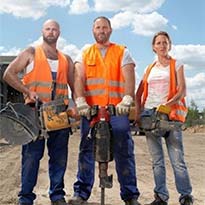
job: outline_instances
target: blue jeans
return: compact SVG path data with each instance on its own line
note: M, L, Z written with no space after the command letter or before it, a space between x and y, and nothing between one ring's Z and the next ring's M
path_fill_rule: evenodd
M47 141L47 145L49 158L49 173L50 183L49 196L52 202L63 198L65 194L64 190L64 176L67 164L68 147L69 133L69 129L62 129L64 130L48 132L49 136ZM22 160L21 183L21 189L18 195L19 197L19 202L23 203L27 203L32 205L36 197L36 195L33 190L37 182L38 173L39 169L40 161L43 157L45 146L45 139L39 139L35 141L22 146Z
M113 153L115 161L117 174L118 176L118 180L120 184L120 195L123 200L127 200L133 198L138 198L140 194L137 187L136 178L135 162L134 151L134 144L130 132L129 119L125 116L113 116L110 120L111 126L112 126L114 146L113 149ZM74 195L79 196L86 200L89 198L94 182L95 163L94 159L93 148L93 138L88 138L87 136L89 132L89 122L86 118L82 118L81 125L81 137L78 165L77 181L74 184Z
M180 193L180 199L181 199L185 196L190 195L192 191L192 187L190 181L186 165L184 159L184 152L182 138L182 132L180 131L169 131L171 132L167 132L164 136L165 141L168 152L168 154L174 173L176 189L177 189L178 193ZM166 184L166 175L165 162L162 144L162 136L157 136L150 132L146 132L146 136L148 147L149 150L152 157L153 165L153 169L155 185L154 191L162 200L166 201L169 199L169 195Z

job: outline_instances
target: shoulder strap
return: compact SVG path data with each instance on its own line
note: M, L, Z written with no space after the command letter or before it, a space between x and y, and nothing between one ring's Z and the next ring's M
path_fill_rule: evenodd
M144 87L143 92L143 98L142 105L144 105L148 94L148 85L147 80L149 75L151 71L151 70L156 63L157 62L153 62L153 63L149 65L144 75L143 82L143 89Z

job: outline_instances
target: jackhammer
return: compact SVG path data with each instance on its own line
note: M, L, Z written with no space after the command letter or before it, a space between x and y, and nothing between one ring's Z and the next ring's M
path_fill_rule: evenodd
M112 128L110 124L110 116L116 115L115 114L115 109L114 105L109 105L106 107L93 106L91 109L91 119L90 124L92 136L94 140L94 158L97 163L98 161L99 171L99 186L101 189L101 205L105 205L105 188L112 188L113 182L113 177L112 175L108 176L108 162L112 161L113 159L113 143L112 132Z

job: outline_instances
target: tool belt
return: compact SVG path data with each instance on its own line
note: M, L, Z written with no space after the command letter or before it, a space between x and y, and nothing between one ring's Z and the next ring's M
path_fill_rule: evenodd
M62 129L70 127L69 114L69 113L67 110L67 104L66 106L63 99L58 99L47 103L42 104L40 108L40 118L43 129L44 129L47 131L53 131Z

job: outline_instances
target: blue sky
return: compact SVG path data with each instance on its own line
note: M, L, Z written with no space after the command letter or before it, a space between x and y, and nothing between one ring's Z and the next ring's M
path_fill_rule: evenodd
M196 103L200 110L205 108L205 17L205 1L203 0L141 0L44 0L5 0L0 2L0 55L16 55L23 49L30 45L34 45L40 42L41 30L43 22L50 18L57 20L61 26L61 37L58 43L58 48L68 54L74 59L84 45L94 42L91 30L93 19L99 16L104 15L111 19L113 30L111 41L127 46L136 62L136 71L139 79L141 78L146 65L153 61L154 57L151 47L151 41L154 33L160 30L165 30L170 34L173 44L170 54L184 63L187 86L187 103L189 104L192 98Z

